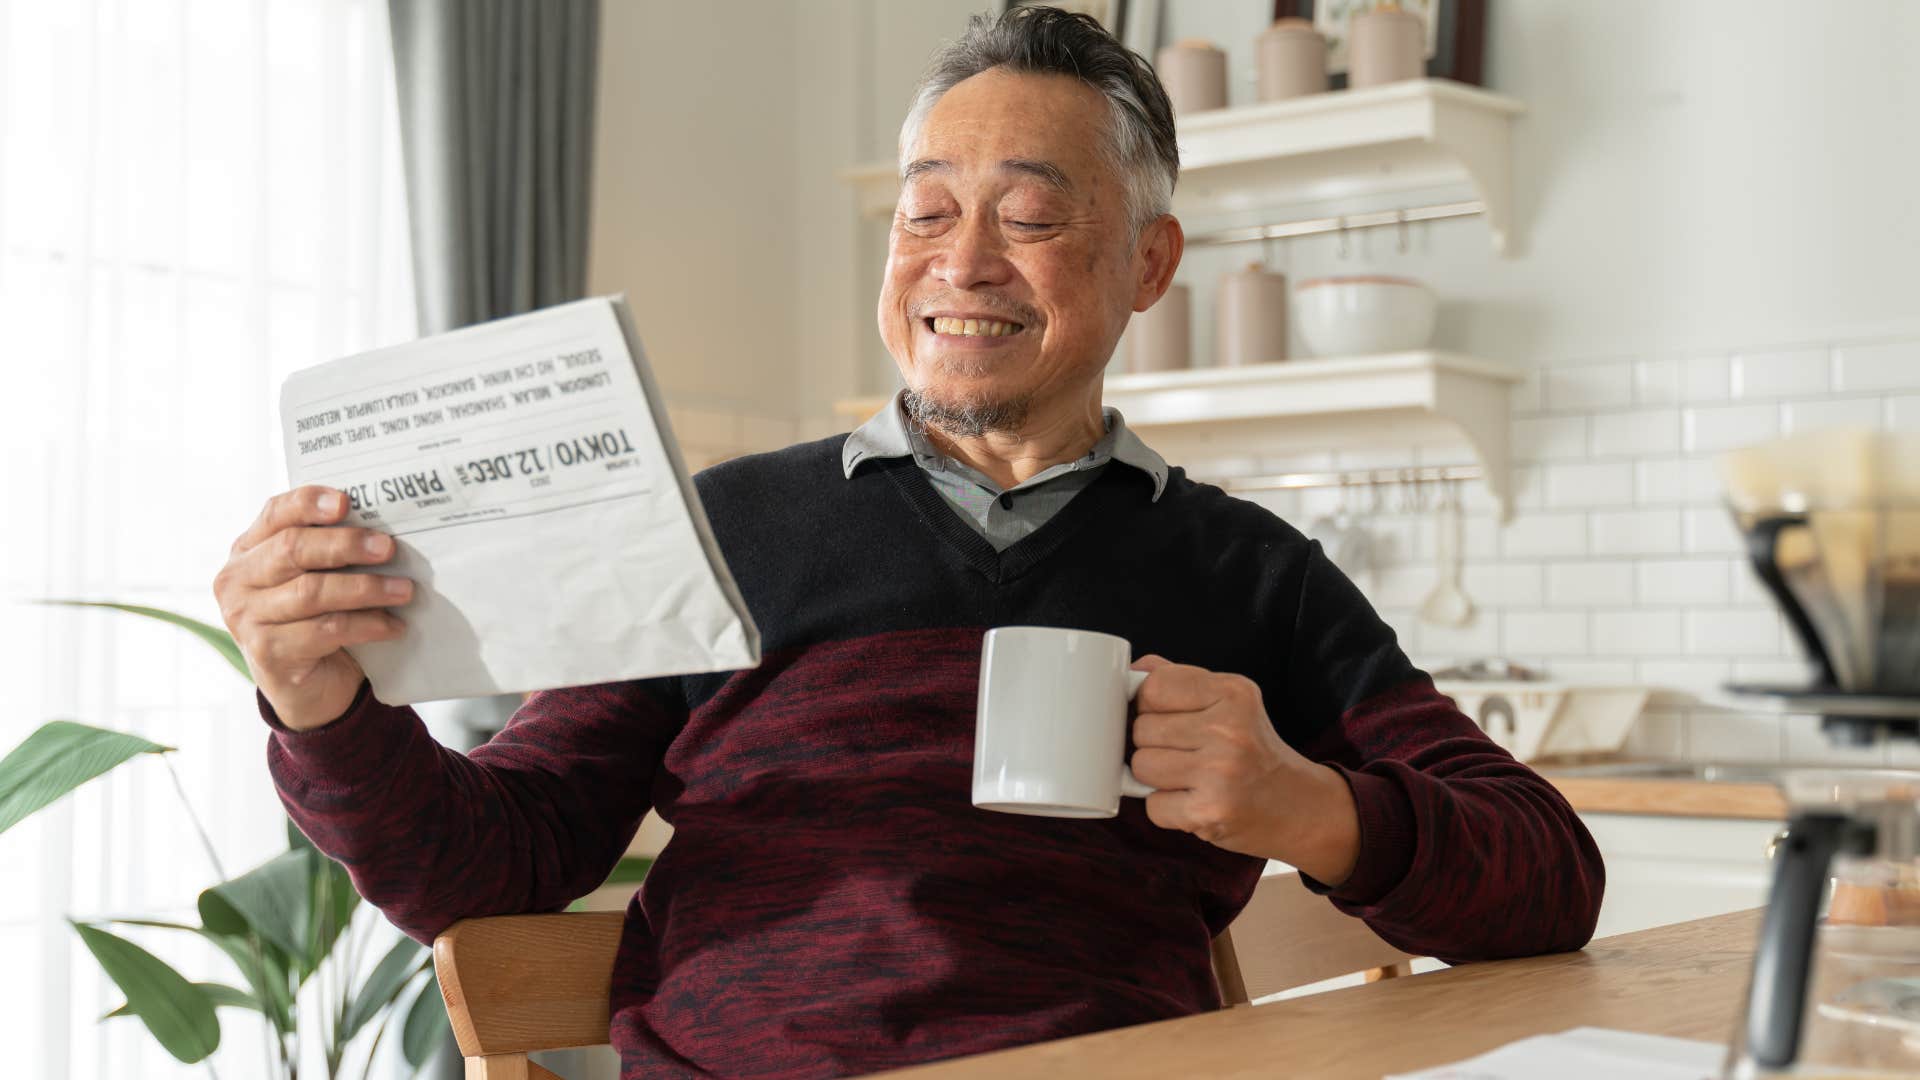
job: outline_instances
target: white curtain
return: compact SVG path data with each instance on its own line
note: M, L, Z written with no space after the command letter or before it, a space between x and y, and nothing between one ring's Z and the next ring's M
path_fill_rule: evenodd
M109 598L173 608L218 623L209 585L231 542L285 478L277 437L277 386L293 369L412 336L414 320L384 0L0 0L0 686L0 751L56 716L133 732L180 749L171 759L230 871L247 869L284 847L283 819L263 763L266 737L247 686L207 648L178 630L121 615L31 606L38 597ZM162 764L141 759L0 837L0 1053L8 1075L86 1078L208 1076L167 1056L135 1020L96 1021L122 1000L64 920L125 913L192 921L195 894L215 880ZM266 1073L258 1018L223 1009L224 1043L213 1061L222 1080ZM221 955L182 935L129 932L191 978L237 982Z

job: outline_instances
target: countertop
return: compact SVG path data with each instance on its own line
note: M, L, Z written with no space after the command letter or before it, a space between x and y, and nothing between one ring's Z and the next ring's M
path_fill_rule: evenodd
M1759 911L1747 911L1602 939L1580 952L1464 966L1245 1008L1237 1008L1013 1049L883 1075L915 1080L1012 1080L1078 1076L1128 1078L1378 1077L1472 1057L1526 1036L1592 1026L1720 1042L1732 1035L1758 929Z
M1580 768L1560 768L1545 763L1535 768L1565 796L1576 811L1583 813L1608 813L1785 821L1786 804L1778 787L1759 778L1705 779L1698 775L1620 774L1607 775Z

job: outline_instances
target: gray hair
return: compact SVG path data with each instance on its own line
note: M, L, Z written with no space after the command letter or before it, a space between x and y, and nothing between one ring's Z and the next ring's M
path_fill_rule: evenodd
M930 109L948 90L965 79L1002 65L1016 72L1049 73L1071 76L1101 92L1110 107L1111 121L1102 143L1102 155L1124 182L1126 212L1134 239L1148 223L1169 212L1179 166L1174 121L1169 99L1151 66L1142 57L1123 46L1094 18L1043 5L1012 6L997 18L984 14L971 17L966 34L935 53L918 87L899 136L899 161L903 174L911 148Z

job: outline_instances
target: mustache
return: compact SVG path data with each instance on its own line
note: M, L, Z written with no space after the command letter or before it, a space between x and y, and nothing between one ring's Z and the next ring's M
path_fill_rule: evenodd
M930 297L912 302L908 309L909 316L916 319L925 317L926 313L943 308L956 308L972 311L981 311L1002 321L1031 325L1038 321L1034 312L1026 306L991 294L965 294L958 296Z

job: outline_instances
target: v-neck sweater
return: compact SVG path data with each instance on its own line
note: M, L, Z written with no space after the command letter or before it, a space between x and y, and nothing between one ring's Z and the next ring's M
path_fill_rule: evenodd
M1072 626L1126 637L1135 650L1253 679L1279 736L1348 780L1360 815L1361 857L1331 900L1406 951L1458 961L1579 948L1591 935L1604 881L1600 857L1579 819L1550 785L1495 746L1409 663L1386 626L1316 545L1266 510L1172 471L1159 501L1145 473L1109 469L1032 534L1000 552L955 513L908 458L841 475L841 436L708 468L695 479L721 548L763 635L763 662L756 669L534 693L495 739L464 756L437 745L411 709L387 707L366 691L339 721L303 734L270 722L269 768L290 816L397 926L423 942L465 916L557 910L601 883L651 806L676 832L631 902L613 973L610 1036L628 1080L679 1075L837 1077L1193 1013L1220 1004L1207 945L1245 905L1265 863L1153 825L1136 799L1107 821L989 813L969 803L974 711L983 631L1007 624Z

